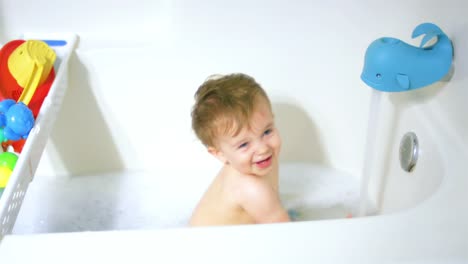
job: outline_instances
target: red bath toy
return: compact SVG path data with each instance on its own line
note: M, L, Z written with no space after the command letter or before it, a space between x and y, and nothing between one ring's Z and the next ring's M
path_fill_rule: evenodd
M0 50L0 100L9 99L18 100L23 91L23 87L20 86L10 72L8 68L8 59L12 52L19 46L25 42L25 40L14 40L5 44ZM32 112L34 117L38 117L37 116L44 100L48 93L53 82L55 78L55 72L53 68L44 83L38 86L28 105Z

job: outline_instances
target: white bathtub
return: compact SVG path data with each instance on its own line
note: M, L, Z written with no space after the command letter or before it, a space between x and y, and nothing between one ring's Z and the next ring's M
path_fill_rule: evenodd
M144 172L99 174L80 177L37 179L31 185L14 229L14 235L6 236L0 246L0 256L9 263L29 263L43 259L53 263L81 263L90 261L151 263L158 262L301 263L466 263L468 242L468 202L466 167L467 155L460 137L440 114L435 96L442 87L438 86L405 94L386 95L382 98L380 127L378 131L375 159L367 195L370 205L374 206L372 216L358 217L354 214L359 198L359 177L321 165L303 162L281 164L281 193L285 207L299 211L299 222L280 224L195 228L186 228L185 224L199 194L192 189L202 190L205 183L201 182L199 186L186 186L176 181L166 180L164 186L159 185L156 177ZM411 130L419 137L420 155L414 171L408 173L401 170L397 154L401 136ZM133 199L121 199L121 192L131 192ZM186 192L185 200L177 199L179 192ZM204 172L215 172L216 166ZM154 202L141 203L143 198ZM76 232L74 231L97 231L101 232Z
M12 233L19 234L117 230L186 227L191 213L201 193L206 186L181 185L176 181L171 181L158 175L171 175L175 173L169 170L149 173L141 172L127 172L68 177L60 179L52 178L38 178L30 186ZM355 214L359 199L359 182L352 175L318 165L303 163L283 163L280 170L281 180L281 196L285 206L298 221L348 217ZM190 173L194 177L202 177L187 168L186 173Z
M125 230L137 229L141 230L186 227L188 220L193 209L208 183L202 180L195 184L181 184L179 175L188 175L192 178L206 179L206 175L214 175L220 166L215 160L211 167L194 169L189 167L180 169L164 169L135 172L130 171L102 173L81 176L59 177L37 177L30 186L12 233L19 234L96 231ZM443 157L443 151L434 138L438 135L431 127L431 122L418 107L407 107L399 102L405 97L400 94L384 97L380 103L381 116L385 121L380 120L376 142L380 142L374 147L372 160L366 162L363 166L373 165L366 198L367 211L366 215L378 215L401 212L414 208L432 197L439 189L447 169ZM304 162L282 162L280 166L280 192L283 205L289 210L294 221L308 221L351 218L359 217L361 184L359 175L355 175L317 163ZM412 131L417 135L419 142L419 155L415 169L408 173L400 167L398 151L401 137L408 131ZM285 137L285 145L289 142Z

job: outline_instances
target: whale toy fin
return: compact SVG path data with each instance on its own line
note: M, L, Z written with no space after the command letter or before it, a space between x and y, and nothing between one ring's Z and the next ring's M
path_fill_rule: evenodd
M415 38L423 34L425 34L421 42L420 47L421 48L430 40L435 37L437 37L441 35L445 35L441 29L437 26L435 24L429 23L424 23L419 25L414 29L412 34L412 38Z
M410 81L408 76L404 74L397 74L396 78L399 85L402 89L407 90L410 88Z

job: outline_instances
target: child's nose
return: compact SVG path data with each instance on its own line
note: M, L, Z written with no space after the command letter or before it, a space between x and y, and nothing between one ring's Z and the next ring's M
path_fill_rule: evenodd
M257 155L260 156L268 154L269 150L269 147L267 143L261 140L262 141L259 141L257 148Z

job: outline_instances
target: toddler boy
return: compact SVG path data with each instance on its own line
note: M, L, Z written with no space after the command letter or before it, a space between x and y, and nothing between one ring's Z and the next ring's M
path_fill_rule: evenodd
M221 161L224 165L204 194L194 211L190 221L190 226L248 224L261 223L286 222L290 220L288 215L280 202L278 190L278 162L281 145L281 139L275 124L270 101L265 91L252 77L244 74L232 74L223 76L216 76L208 79L200 86L195 95L195 104L192 110L192 126L197 136L207 148L208 152Z

